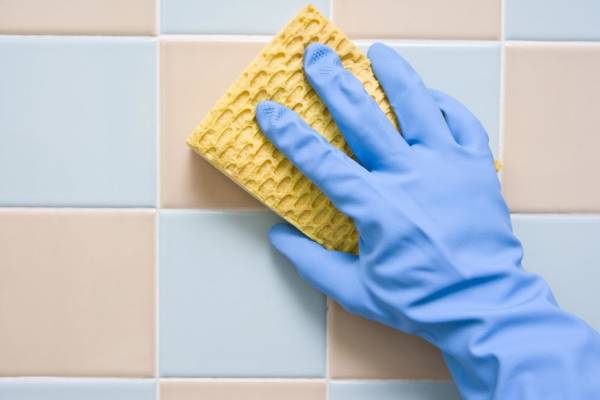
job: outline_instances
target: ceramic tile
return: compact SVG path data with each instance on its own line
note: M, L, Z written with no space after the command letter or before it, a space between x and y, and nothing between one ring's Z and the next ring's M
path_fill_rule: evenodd
M512 44L507 47L506 63L504 130L504 157L503 191L513 212L600 212L600 186L592 183L598 181L598 163L597 150L600 146L598 102L597 95L600 90L600 44L584 44L573 46L562 44L528 45Z
M459 400L460 397L454 385L449 383L434 383L400 382L394 381L373 383L375 382L334 382L330 384L330 400Z
M154 400L156 395L154 380L124 379L59 379L37 378L17 379L11 378L9 379L0 379L0 398L8 400Z
M161 202L163 207L189 208L262 208L257 201L196 154L186 145L185 140L214 104L264 46L266 43L186 41L168 39L160 42L161 63Z
M326 386L323 380L279 380L275 381L263 380L197 380L163 379L160 386L161 400L194 400L198 399L217 400L278 400L282 399L291 400L326 400Z
M541 275L550 285L560 306L582 318L600 332L600 309L596 306L598 297L598 283L600 279L600 248L597 243L600 236L600 216L584 216L514 215L513 220L513 226L516 234L522 242L524 247L524 267L528 270Z
M325 302L323 297L305 283L297 274L294 268L272 249L266 236L270 226L280 220L268 212L238 212L216 213L178 211L162 211L160 219L160 359L161 375L178 377L199 376L259 377L263 376L284 377L288 376L321 377L324 373L325 343Z
M339 306L330 301L329 332L330 336L329 347L329 367L331 377L341 379L450 379L441 354L436 348L417 337L405 334L380 324L349 314Z
M154 350L154 211L14 209L0 209L0 305L0 376L150 376L153 372Z
M505 21L505 30L507 39L544 40L600 40L600 3L596 0L506 0Z
M455 0L450 2L445 0L373 0L369 1L359 0L333 0L333 21L347 34L352 38L390 38L461 39L497 39L500 35L501 7L501 0Z
M155 0L130 0L124 1L110 0L4 0L0 2L0 33L17 34L90 34L149 35L155 32Z
M277 32L307 3L303 0L288 0L284 2L275 0L255 0L250 2L242 0L223 0L216 2L212 0L162 0L161 7L161 32L168 33L249 34L273 34ZM317 7L324 15L328 15L329 5L329 0L314 0L310 2Z
M427 86L448 93L466 105L480 120L488 132L491 150L497 155L498 151L500 86L500 47L495 45L392 45L415 69L420 74ZM369 46L361 46L362 51L367 52Z
M154 40L137 38L6 37L0 37L0 114L0 205L41 206L152 206L155 198L155 129L155 70L156 46Z

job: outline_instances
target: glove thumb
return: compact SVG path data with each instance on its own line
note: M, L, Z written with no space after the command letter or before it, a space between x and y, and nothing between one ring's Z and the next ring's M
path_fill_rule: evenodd
M351 311L359 302L361 294L365 291L359 279L358 272L358 259L355 255L326 249L308 238L291 225L285 223L274 225L270 230L269 237L274 247L286 257L297 269L300 275L313 286L326 295L332 298L345 308Z

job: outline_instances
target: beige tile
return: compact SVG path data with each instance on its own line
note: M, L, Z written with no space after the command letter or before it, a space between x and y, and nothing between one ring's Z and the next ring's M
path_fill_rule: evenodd
M324 381L320 380L235 380L231 379L211 380L176 379L162 379L160 385L160 396L162 400L195 400L199 399L212 400L326 400L326 386Z
M155 0L129 0L125 1L117 0L0 0L0 33L19 34L96 34L149 35L155 32Z
M600 44L550 44L538 45L512 44L507 47L506 60L504 134L504 155L503 190L512 211L521 212L600 212L600 164L597 159L600 146L600 117L598 95L600 91Z
M333 20L345 33L354 38L418 38L441 39L496 39L500 37L501 5L501 0L338 0L333 0Z
M329 364L331 378L344 379L416 379L445 380L450 379L448 372L440 352L434 347L418 337L407 335L388 327L350 314L333 302L329 300L330 342Z
M0 376L152 376L154 367L154 211L141 211L17 209L0 209Z
M160 42L161 70L161 201L162 207L183 208L223 208L262 207L257 201L188 148L184 141L214 104L235 80L266 43L232 42L213 42L167 39Z

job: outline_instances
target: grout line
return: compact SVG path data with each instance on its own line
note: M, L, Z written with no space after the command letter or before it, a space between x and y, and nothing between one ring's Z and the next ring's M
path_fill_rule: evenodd
M292 377L294 376L286 377L247 377L242 376L238 377L166 377L161 379L171 382L199 382L216 383L239 382L239 381L246 382L259 382L263 383L274 382L292 382L296 383L309 382L323 382L325 378L319 377Z
M498 152L497 157L500 162L504 164L504 132L505 126L504 122L505 108L505 93L506 57L505 34L505 17L506 1L502 0L501 7L501 29L500 65L500 73L499 82L500 86L499 91L499 111L498 134ZM498 174L498 178L501 185L503 181L503 170L500 170Z
M37 376L0 376L0 383L7 382L25 382L29 381L60 382L73 382L82 381L105 382L121 381L126 382L137 382L154 381L154 377L150 376L149 377L131 376L48 376L41 375Z
M330 305L332 300L327 297L325 299L325 334L325 374L325 398L328 400L330 397L330 391L329 389L331 381L330 361L331 353L331 331L330 327L331 319L331 310Z
M335 383L390 383L394 382L403 383L414 383L437 384L447 384L454 382L450 379L413 379L391 378L342 378L340 379L335 379Z
M156 196L155 205L156 209L155 218L155 235L154 252L155 256L154 277L155 280L154 285L155 294L154 303L154 316L155 320L154 333L154 349L155 353L154 357L155 371L154 381L155 393L155 399L160 400L160 254L159 250L160 230L160 214L161 172L160 168L161 164L161 135L162 131L161 122L161 104L162 94L160 74L161 74L161 47L160 40L161 12L162 0L155 0L156 13L155 26L157 40L156 45L155 68L155 91L156 99L155 110L156 114L155 118L156 124L155 130L156 136L156 150L155 154L156 160L156 174L155 178L156 186Z
M153 211L157 208L152 206L144 207L140 207L136 206L132 207L120 206L121 207L107 206L33 206L26 206L18 205L20 206L0 205L0 211L4 212L11 211L15 212L22 211L26 211L34 213L37 212L46 212L50 211L57 212L96 212L100 213L111 212L142 212Z
M376 38L350 38L356 45L366 45L378 42L384 42L391 45L439 45L441 46L446 45L450 46L463 45L481 46L482 45L498 44L501 40L471 40L449 39L446 40L442 39L427 39L405 38L391 38L380 37Z
M31 33L13 33L9 34L5 33L0 33L0 39L17 38L53 39L68 40L75 40L84 39L93 41L95 40L100 41L106 39L117 39L125 41L129 40L133 42L137 41L152 40L157 38L157 34L137 35L130 35L111 33L94 34L86 33L64 34L45 33L41 34Z

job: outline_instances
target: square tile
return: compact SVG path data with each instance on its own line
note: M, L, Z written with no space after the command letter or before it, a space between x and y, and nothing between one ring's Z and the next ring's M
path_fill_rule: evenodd
M0 34L47 34L136 35L150 35L155 33L155 0L129 0L125 1L111 0L3 0L0 4Z
M401 39L410 38L435 39L498 39L500 35L501 13L501 0L405 0L401 1L393 0L333 0L333 21L347 34L352 38L397 38Z
M186 139L214 104L237 78L266 43L244 42L212 42L193 40L166 39L160 41L161 65L161 201L162 207L183 208L263 208L255 199L192 151L186 144Z
M269 212L235 212L229 213L178 211L162 211L160 218L160 359L161 376L188 377L192 376L209 377L219 376L238 377L320 377L324 376L325 358L325 299L301 279L293 267L271 248L267 235L269 227L280 220Z
M466 105L483 124L488 134L492 151L497 157L499 138L500 76L500 45L420 45L408 44L406 45L392 45L415 69L421 76L428 87L442 91L454 97ZM363 45L361 49L367 53L368 46Z
M330 400L459 400L460 396L454 385L450 383L437 383L399 382L395 381L383 382L337 382L333 381L330 385Z
M0 379L0 398L10 400L155 400L156 395L154 379L80 379L18 378Z
M161 0L161 32L181 34L190 33L215 34L273 34L277 32L307 3L303 0L289 0L285 1L269 0L255 0L251 1L237 0L221 0L217 2L210 0ZM311 3L317 7L324 15L328 16L329 6L329 0L312 0Z
M154 211L11 209L0 209L0 331L0 376L152 376L154 368Z
M410 379L448 380L450 377L441 354L436 348L418 337L406 334L378 323L349 314L333 301L329 301L329 366L330 376L335 379Z
M133 38L28 37L6 36L0 38L0 166L0 206L151 206L155 204L156 156L156 74L156 42L150 39Z
M600 40L600 2L595 0L505 0L505 32L507 39L528 40Z
M560 306L580 317L597 330L600 331L600 296L597 288L600 281L600 247L598 243L600 236L600 216L582 216L566 215L562 216L540 215L513 215L513 222L514 230L517 236L522 242L524 249L524 259L523 264L526 269L542 276L550 285Z
M600 187L597 183L600 171L598 160L600 114L598 110L598 94L600 90L600 44L549 44L539 45L511 44L507 46L506 61L504 131L504 157L503 190L512 212L600 212Z
M230 379L210 380L174 379L163 379L160 384L161 400L193 400L202 399L211 400L215 399L224 400L326 400L326 385L324 380L234 380Z

